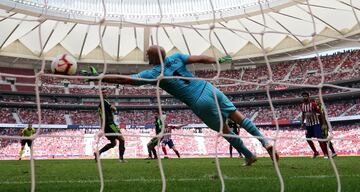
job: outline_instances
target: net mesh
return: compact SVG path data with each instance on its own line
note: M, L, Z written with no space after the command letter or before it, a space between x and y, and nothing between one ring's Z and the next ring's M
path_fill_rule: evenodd
M329 87L352 91L359 91L359 89L340 86L326 83L323 63L320 57L314 37L322 37L353 42L359 42L359 40L350 38L343 36L331 36L320 34L315 24L318 19L312 12L313 8L308 0L302 1L292 1L306 6L307 9L297 6L310 16L313 26L313 32L311 36L304 36L300 34L294 34L289 31L287 32L275 31L267 27L267 20L265 16L264 9L267 3L259 2L258 5L261 11L263 31L259 32L251 31L251 29L242 30L229 28L225 26L216 26L218 18L214 9L213 1L209 0L209 4L212 8L213 17L212 22L209 26L210 32L208 37L213 56L217 57L214 47L214 37L217 37L213 29L221 29L228 30L232 32L239 32L260 36L260 46L266 63L268 75L268 79L262 83L257 83L230 78L226 78L220 77L221 67L218 61L215 67L217 71L215 76L211 78L200 78L202 79L214 82L221 81L230 81L233 83L219 86L250 85L265 87L267 98L272 114L272 119L277 120L277 114L273 104L270 89L274 86L290 86L308 88L318 88L318 96L324 108L325 106L323 99L322 90L325 87ZM320 82L316 84L283 82L274 79L273 69L270 64L267 51L264 44L265 34L273 33L290 35L296 37L312 37L312 47L315 52L320 71ZM35 135L32 136L28 139L35 140L41 137L83 137L74 135L56 135L48 136L40 134L43 129L40 96L40 77L49 77L69 79L99 79L97 88L101 102L102 114L105 114L104 109L104 99L101 90L103 86L102 81L103 77L111 77L130 78L129 76L123 75L113 75L107 74L108 66L104 49L102 51L103 66L102 73L95 77L81 76L72 76L49 74L45 72L45 58L40 54L42 61L41 70L33 76L21 75L16 75L5 73L0 74L10 77L35 78L35 87L36 103L39 126ZM160 20L155 24L143 24L130 22L124 20L118 23L120 27L124 24L132 26L143 26L156 28L155 39L154 44L159 45L159 29L165 26L170 26L182 29L189 29L197 33L205 28L176 24L162 23L162 13L164 8L161 5L160 0L158 0L158 7L160 15ZM235 136L224 134L222 129L223 125L221 120L220 131L215 137L215 159L218 175L221 182L221 191L225 191L226 187L217 152L220 138L224 136L230 137L251 138L255 137ZM161 60L161 74L155 80L143 79L136 79L144 81L156 81L156 94L159 114L163 112L160 96L160 80L175 78L186 79L200 79L198 78L188 78L182 77L164 76L164 64ZM42 24L47 18L47 1L44 0L45 8L43 14L37 19L2 17L16 20L25 21L33 21L38 22L39 32L39 43L43 53L44 45L41 29ZM101 20L92 24L98 26L98 34L100 41L100 48L104 47L103 43L102 28L108 22L113 22L106 19L107 12L105 1L102 1L103 14ZM279 122L275 120L276 129L276 133L274 137L266 138L273 142L275 149L279 139L306 140L305 138L289 137L279 137ZM35 164L33 156L33 146L31 146L30 154L31 176L31 191L35 191L36 184L35 175ZM102 116L101 127L97 135L96 144L96 151L98 154L100 141L106 135L120 135L118 134L104 134L104 127L105 117ZM330 160L337 182L337 191L341 191L341 181L337 167L330 154ZM166 177L161 158L158 158L159 170L161 175L162 185L162 191L166 191ZM280 191L284 191L285 185L278 163L275 160L274 167L279 180ZM104 179L101 158L97 163L100 182L100 191L104 191ZM329 137L326 139L311 139L314 140L327 141L327 147L329 150L329 141L336 140L343 140L347 138L334 138L332 134L332 125L327 121L329 128ZM351 7L352 12L358 23L360 25L359 19L356 12L356 8L351 0L350 3L339 1ZM5 136L0 136L1 139L23 139L23 137ZM162 132L154 137L161 138L165 135L163 126ZM142 135L129 134L124 136L142 137ZM219 114L221 113L217 99L215 99ZM181 134L180 136L189 137L194 136L191 134ZM325 107L325 114L327 120L328 118L327 111ZM160 146L160 138L157 145ZM218 118L222 119L221 114ZM214 91L214 99L216 95Z

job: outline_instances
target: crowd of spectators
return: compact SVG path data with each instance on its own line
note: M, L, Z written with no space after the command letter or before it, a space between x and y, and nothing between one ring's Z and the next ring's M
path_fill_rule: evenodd
M34 154L35 158L92 158L92 152L96 147L97 129L49 129L43 128L36 131L40 131L38 137L34 141ZM190 128L185 129L174 129L172 132L172 138L177 148L183 157L204 156L214 156L216 151L216 142L218 142L217 147L217 154L221 156L227 156L229 143L221 137L217 138L217 133L207 128L198 129ZM279 132L273 127L264 127L260 128L263 134L268 137L275 138L277 135L276 150L283 156L301 156L306 155L311 156L312 152L305 140L305 131L295 127L280 127ZM332 142L338 155L360 155L360 122L349 124L335 124L331 133L334 139ZM125 136L127 150L126 151L125 158L134 157L141 158L146 157L147 153L146 146L147 143L155 133L153 129L123 129L122 132ZM0 159L17 159L20 147L19 140L13 139L0 139ZM259 156L267 156L267 152L263 148L258 140L253 138L245 131L241 130L240 135L248 148ZM19 136L21 129L9 128L0 128L1 135L14 136ZM117 149L113 149L103 155L103 157L117 157ZM103 136L99 141L99 145L105 145L108 141ZM25 156L29 156L26 151Z
M58 110L42 109L41 112L41 122L44 124L66 124L65 118L64 115L66 112L63 110ZM39 121L38 114L37 110L33 109L17 109L17 114L20 119L21 122L26 123L32 123L37 124Z
M16 123L16 121L12 114L14 111L13 109L5 108L0 108L0 119L1 119L0 123Z
M99 125L99 116L95 107L93 110L74 110L42 109L41 111L42 123L47 124L66 124L65 115L68 115L69 120L72 124L83 125ZM155 110L142 110L134 109L132 110L118 110L115 114L115 118L118 123L129 125L141 125L152 124L157 111ZM341 101L325 102L325 106L329 117L349 116L354 115L359 115L360 102L359 98L354 100L345 100ZM12 108L1 108L0 113L0 123L15 123L16 120L13 114L18 115L21 122L25 123L29 122L38 123L38 114L36 109L30 109L22 108L18 109ZM162 109L167 115L167 122L173 124L197 124L202 122L191 110L185 109ZM253 119L257 123L271 122L273 120L273 114L269 106L259 106L255 107L240 107L239 109L245 116ZM301 120L300 104L295 104L291 105L287 104L288 105L275 105L274 108L275 115L278 120ZM89 106L98 106L98 103L91 103L90 101ZM70 100L65 104L71 104ZM42 103L46 103L46 101L42 101Z
M275 63L271 63L271 67L273 76L272 78L274 82L301 84L316 84L320 83L321 79L320 63L318 58L309 58ZM220 72L220 78L211 82L218 85L221 90L225 92L238 92L246 90L255 90L266 88L255 83L266 83L269 79L269 73L266 65L253 66L237 69L225 70ZM360 58L359 54L360 50L354 50L350 51L340 52L330 55L322 56L321 60L324 70L325 82L357 78L360 73ZM46 76L41 76L41 82L44 87L40 90L44 93L65 93L64 89L70 85L88 85L88 87L76 88L70 88L69 94L96 94L89 82L82 79L65 79ZM156 89L150 86L138 87L126 86L117 86L117 94L124 95L156 95ZM217 70L204 70L195 72L196 77L211 79L216 76ZM25 73L20 70L13 70L10 68L0 68L0 71L6 73L34 75L34 71L28 70ZM20 92L22 90L34 91L34 89L28 86L24 87L23 84L16 86ZM33 84L34 80L30 80L24 81L24 78L20 78L22 83L30 82ZM103 82L102 85L110 85ZM162 90L160 94L165 94ZM57 86L64 86L62 88Z

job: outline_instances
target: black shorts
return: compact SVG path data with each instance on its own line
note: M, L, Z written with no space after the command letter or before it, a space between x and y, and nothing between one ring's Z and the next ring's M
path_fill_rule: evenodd
M147 146L150 148L154 148L158 143L158 138L157 137L153 137L148 143Z
M28 145L30 148L32 144L32 140L24 139L22 140L21 141L21 146L25 146L25 144L29 144Z
M105 125L105 133L121 133L119 128L118 128L116 124L107 124L109 125ZM109 140L113 140L118 138L120 136L104 136Z

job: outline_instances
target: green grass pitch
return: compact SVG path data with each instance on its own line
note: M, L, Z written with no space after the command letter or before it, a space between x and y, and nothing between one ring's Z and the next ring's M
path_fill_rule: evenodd
M83 160L35 160L36 182L36 191L46 192L53 191L70 192L99 191L100 183L96 163L91 159ZM144 191L148 192L161 191L162 183L157 160L129 159L129 163L121 164L116 160L101 160L105 182L104 191L126 191L131 192ZM308 157L283 157L280 162L280 169L284 179L285 191L296 192L328 192L337 190L336 178L330 162L322 158L312 159ZM204 191L208 192L221 190L221 183L218 177L214 158L185 158L183 159L166 159L162 160L166 178L167 191L173 192L188 191ZM235 158L220 158L221 169L225 180L225 191L247 191L256 192L280 191L280 183L270 158L260 158L252 167L242 167L243 159ZM0 192L15 192L30 191L31 183L30 164L28 160L14 161L0 161ZM360 157L336 157L335 162L340 173L342 191L351 192L360 191Z

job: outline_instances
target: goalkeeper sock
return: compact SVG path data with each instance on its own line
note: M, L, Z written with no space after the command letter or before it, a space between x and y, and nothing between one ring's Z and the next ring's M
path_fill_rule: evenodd
M119 159L123 160L123 158L125 150L125 142L122 140L120 140L119 143Z
M224 136L225 139L240 153L245 154L243 155L247 158L253 157L254 156L246 147L243 142L240 138L230 137L228 137ZM229 134L230 135L237 136L234 132L231 131Z
M257 139L261 142L261 143L263 146L264 147L268 145L268 141L264 138L263 139L263 135L261 134L259 130L251 120L247 118L246 118L242 121L241 126L242 127L248 132L252 135L254 136L261 137Z
M21 160L23 153L23 149L21 149L19 155Z

